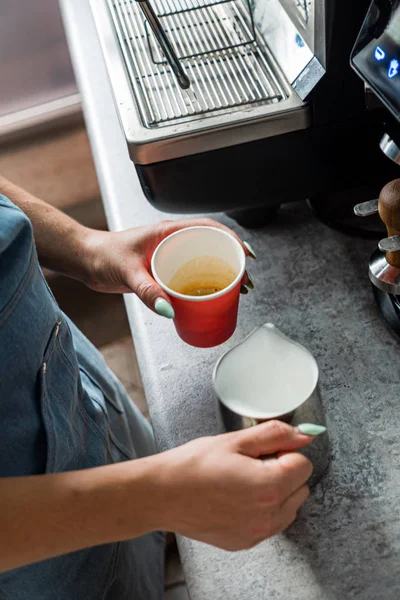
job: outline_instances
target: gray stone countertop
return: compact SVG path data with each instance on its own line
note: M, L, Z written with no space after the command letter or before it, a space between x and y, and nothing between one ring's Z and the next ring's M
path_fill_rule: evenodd
M367 276L367 261L376 244L341 235L319 223L303 203L284 206L275 222L263 230L255 232L244 231L224 216L216 216L232 227L256 249L259 259L248 264L257 289L241 299L238 326L235 336L223 346L212 350L193 349L179 340L171 323L151 313L132 296L126 296L126 305L138 356L158 447L165 450L200 436L219 433L220 422L211 383L211 372L218 356L265 321L273 322L287 334L308 347L317 359L321 373L321 392L326 414L332 450L329 470L302 510L297 521L286 533L265 542L253 550L231 554L182 537L178 541L191 600L350 600L399 600L400 594L400 345L387 329L376 308ZM110 229L117 230L155 221L165 216L150 207L143 195L122 135L100 49L87 0L61 0L69 42L84 106L86 120Z

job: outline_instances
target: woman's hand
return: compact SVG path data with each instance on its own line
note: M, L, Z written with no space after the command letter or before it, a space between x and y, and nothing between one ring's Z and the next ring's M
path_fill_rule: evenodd
M303 455L294 451L311 443L314 437L302 434L299 430L279 421L272 421L242 431L206 438L201 438L152 458L158 465L158 475L154 479L159 490L153 494L155 499L159 498L157 526L230 551L246 549L286 529L296 518L298 511L309 495L307 481L313 470L311 462Z
M242 246L246 254L255 258L254 253L249 245L241 241L236 234L223 225L211 219L206 218L180 221L163 221L153 225L135 228L116 233L91 230L87 230L82 240L83 245L82 252L84 282L91 288L97 291L113 293L122 293L133 292L151 309L167 317L173 317L173 310L166 294L153 279L150 269L152 254L160 242L172 233L181 229L197 225L217 227L228 232L236 237ZM243 286L254 287L246 273L243 279Z
M168 297L152 278L150 271L151 258L155 249L162 240L175 231L196 225L211 226L227 231L236 237L243 247L247 255L256 258L250 246L243 242L228 228L211 219L194 219L182 221L165 221L152 225L139 227L116 233L93 230L85 227L54 207L33 196L0 176L0 193L5 195L26 213L32 223L37 251L42 266L84 282L94 290L113 293L134 292L151 309L166 317L172 318L174 313ZM254 287L247 274L244 274L242 292L247 294L247 288Z
M139 459L95 468L51 474L16 477L0 477L0 572L89 547L130 539L158 530L172 531L231 551L249 548L287 528L296 518L297 512L310 493L306 481L312 473L312 465L306 457L295 451L311 442L313 438L286 424L273 421L243 431L195 440L170 451ZM274 457L264 462L260 459L271 453Z

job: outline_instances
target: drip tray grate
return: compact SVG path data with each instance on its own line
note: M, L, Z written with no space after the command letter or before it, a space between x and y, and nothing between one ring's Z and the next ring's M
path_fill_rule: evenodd
M201 5L197 7L185 8L185 3L178 0L166 0L169 4L173 2L177 12L164 15L165 8L159 6L160 0L156 4L161 25L168 36L173 42L179 59L190 58L250 44L255 42L255 32L249 0L242 0L247 3L250 17L250 25L248 24L240 10L237 0L223 0L210 5ZM165 58L153 35L149 34L148 22L145 22L148 35L148 42L153 61L157 64L166 62Z
M180 0L178 9L178 0L165 0L165 5L157 0L155 7L158 14L167 15L161 22L179 56L188 56L180 60L192 84L188 91L180 89L169 66L164 60L158 45L146 26L146 22L138 2L134 0L107 0L142 120L148 128L176 121L181 122L202 118L216 112L258 103L277 103L286 99L286 95L266 56L266 49L252 39L253 32L244 3L239 0L228 1Z

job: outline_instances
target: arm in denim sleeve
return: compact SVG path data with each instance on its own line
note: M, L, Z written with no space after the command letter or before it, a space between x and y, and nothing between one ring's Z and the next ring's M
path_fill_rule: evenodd
M37 251L41 264L50 269L67 275L74 278L85 280L87 276L82 255L84 251L84 244L89 230L62 212L12 183L0 175L0 195L4 195L25 213L32 223Z

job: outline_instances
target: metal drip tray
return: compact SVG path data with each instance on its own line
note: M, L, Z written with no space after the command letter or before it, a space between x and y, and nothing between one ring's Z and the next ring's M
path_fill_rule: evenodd
M191 121L208 114L258 103L269 104L285 100L287 96L269 59L267 47L257 37L247 3L241 0L210 2L200 0L155 0L154 8L160 18L160 22L172 43L191 82L191 88L186 92L180 88L153 35L146 23L139 5L135 0L108 0L108 4L143 123L147 127L159 126L165 123Z
M181 89L155 38L139 3L134 0L89 0L100 41L120 120L130 155L136 164L147 165L244 143L306 128L311 124L311 109L294 90L291 81L272 51L270 40L264 31L266 23L279 23L279 29L288 28L290 18L286 13L270 16L274 9L282 10L279 0L149 0L190 82L189 90ZM313 56L306 45L285 48L281 43L278 48L283 48L285 56L295 56L302 77L302 71L313 74L308 65ZM295 30L291 30L289 40L295 39ZM277 7L271 6L270 2L278 2Z

